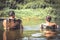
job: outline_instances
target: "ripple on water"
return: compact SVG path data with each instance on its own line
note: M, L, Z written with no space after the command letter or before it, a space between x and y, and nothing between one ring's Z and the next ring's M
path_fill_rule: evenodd
M23 40L47 40L44 38L32 38L24 37Z

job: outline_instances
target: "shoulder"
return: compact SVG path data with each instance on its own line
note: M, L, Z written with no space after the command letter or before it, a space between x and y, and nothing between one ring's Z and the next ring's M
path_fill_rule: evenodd
M3 20L3 24L6 23L6 20Z
M46 23L42 23L41 25L40 23L40 27L46 27L48 25Z
M16 21L17 21L20 22L18 21L22 22L22 20L20 19L16 19Z
M2 21L5 22L9 20L9 18L7 18Z
M58 25L56 23L52 23L52 25Z
M3 20L3 25L5 31L6 28L6 20Z
M6 22L6 20L3 20L3 22Z
M45 23L40 24L46 26L49 24Z

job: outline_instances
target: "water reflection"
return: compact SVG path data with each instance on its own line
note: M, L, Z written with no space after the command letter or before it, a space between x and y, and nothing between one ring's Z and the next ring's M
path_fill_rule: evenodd
M41 37L43 38L25 38L22 40L60 40L60 39L56 38L52 38L54 39L50 38L50 39L45 38Z
M0 40L3 40L3 32L4 31L0 30Z
M19 30L7 31L1 31L0 29L0 40L60 40L60 39L56 38L58 37L54 38L48 38L50 39L45 38L41 37L43 38L37 38L29 37L31 38L27 37L21 38L21 35Z
M20 30L14 30L12 31L4 31L3 34L3 40L22 40L20 32Z

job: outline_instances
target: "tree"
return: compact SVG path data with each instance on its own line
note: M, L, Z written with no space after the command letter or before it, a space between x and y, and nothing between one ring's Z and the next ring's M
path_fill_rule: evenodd
M0 10L2 10L5 6L6 0L0 0Z

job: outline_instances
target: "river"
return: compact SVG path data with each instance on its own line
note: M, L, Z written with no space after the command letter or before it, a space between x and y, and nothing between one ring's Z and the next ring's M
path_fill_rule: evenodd
M58 37L52 39L48 39L44 37L33 37L31 36L27 37L23 36L25 37L21 37L20 30L8 31L6 31L0 30L0 40L60 40L60 38L56 38ZM24 32L27 30L39 30L40 28L40 24L36 25L30 26L24 26ZM2 26L0 21L0 28L0 29L4 27L1 27Z

